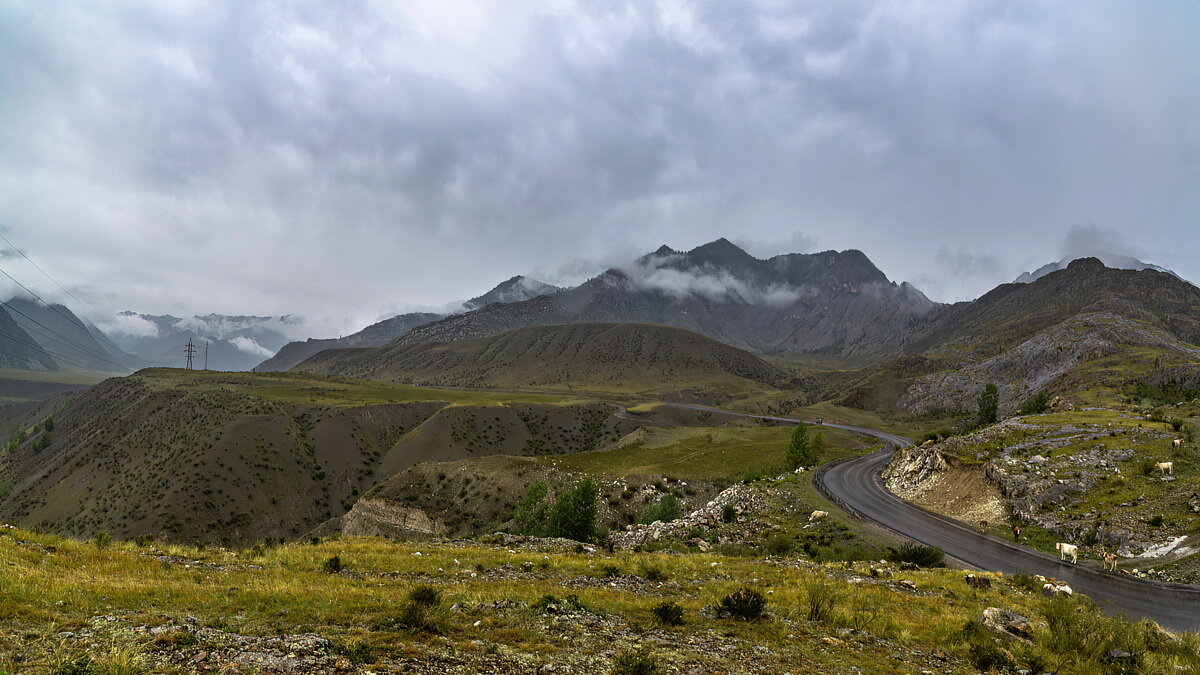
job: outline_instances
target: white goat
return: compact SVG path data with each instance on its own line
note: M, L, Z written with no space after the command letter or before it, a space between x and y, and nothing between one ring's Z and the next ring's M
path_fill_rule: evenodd
M1077 564L1078 556L1078 549L1077 545L1060 542L1055 545L1056 550L1060 553L1060 560L1065 560L1066 556L1071 556L1073 564Z

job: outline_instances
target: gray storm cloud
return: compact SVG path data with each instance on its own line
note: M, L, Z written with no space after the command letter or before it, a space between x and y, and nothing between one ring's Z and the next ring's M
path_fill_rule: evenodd
M565 3L199 3L5 3L0 17L0 226L54 277L106 313L125 308L155 314L303 314L313 335L347 333L400 308L445 305L474 296L519 272L562 285L601 271L586 261L627 261L668 241L685 248L724 236L763 256L814 247L863 250L892 278L913 280L937 300L966 298L1053 259L1074 223L1095 223L1190 278L1200 278L1200 126L1199 5L1193 2L1056 4L1036 2L772 3L685 2ZM19 279L40 279L22 260L0 259ZM695 282L712 292L743 291L712 279ZM994 268L971 274L970 261L994 261Z

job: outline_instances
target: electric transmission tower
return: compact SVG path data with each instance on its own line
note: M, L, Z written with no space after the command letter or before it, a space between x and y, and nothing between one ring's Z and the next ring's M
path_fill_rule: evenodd
M190 338L185 348L186 360L185 370L193 370L193 359L196 351L192 339Z

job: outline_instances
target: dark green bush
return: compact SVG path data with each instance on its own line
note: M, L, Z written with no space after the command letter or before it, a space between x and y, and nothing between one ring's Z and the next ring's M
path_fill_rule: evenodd
M1034 576L1023 573L1018 573L1013 575L1009 579L1013 585L1031 592L1035 592L1039 591L1042 585Z
M345 567L340 558L341 557L335 555L327 559L322 566L322 571L328 574L335 574L341 572Z
M603 565L599 570L601 578L613 578L621 575L622 571L620 567L615 565Z
M773 555L785 556L791 554L795 548L795 542L793 538L782 534L777 534L769 537L765 545L766 549Z
M944 567L944 553L939 547L932 547L910 542L903 544L898 548L889 548L888 560L898 563L911 563L923 567Z
M1024 402L1019 413L1023 415L1028 415L1041 413L1047 411L1049 402L1045 391L1039 391Z
M659 604L652 608L653 613L657 622L663 625L674 626L682 625L684 623L683 618L684 609L675 602L667 601Z
M673 521L679 518L681 514L681 509L677 498L673 495L667 494L656 502L647 505L642 511L638 518L638 522L642 524L648 524L656 521L667 522Z
M1011 656L1003 651L989 638L985 641L971 642L969 649L969 660L976 669L981 672L986 672L994 670L1004 670L1013 665Z
M427 585L422 585L414 588L409 592L408 597L409 601L427 607L435 607L441 603L441 593L436 589Z
M718 613L723 616L738 618L748 621L758 620L763 616L767 602L765 597L758 591L747 588L742 588L721 598L718 607Z
M440 634L441 630L430 607L409 600L402 605L400 613L395 620L395 625L415 633L420 632L435 634Z

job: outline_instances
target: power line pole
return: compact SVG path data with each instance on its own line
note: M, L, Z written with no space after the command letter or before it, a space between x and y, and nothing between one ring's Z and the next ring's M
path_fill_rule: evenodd
M206 339L204 357L204 370L207 371L208 369L207 365L208 359L209 343Z
M193 370L193 359L196 351L191 338L189 340L185 348L186 360L185 370Z

